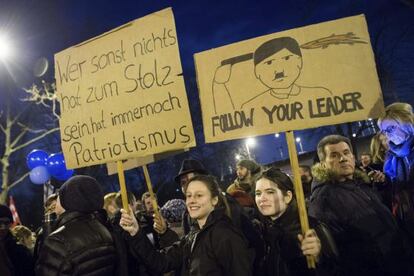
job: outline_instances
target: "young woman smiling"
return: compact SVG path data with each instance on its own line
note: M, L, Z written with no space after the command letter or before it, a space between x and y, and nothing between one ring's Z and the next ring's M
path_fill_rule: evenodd
M134 216L129 215L126 211L122 209L121 227L130 234L130 247L134 254L138 256L150 270L159 273L164 273L181 268L181 275L251 275L250 261L246 242L239 230L234 227L229 216L229 209L216 181L212 176L199 175L192 178L184 188L187 209L191 218L196 220L199 226L197 230L191 232L172 246L162 251L158 251L154 248L140 229Z
M262 216L261 232L266 245L266 250L265 257L261 271L261 275L283 276L286 275L314 275L315 271L308 269L305 256L307 255L316 257L317 263L317 275L334 275L334 261L336 254L336 248L328 230L321 224L317 223L314 219L310 218L310 225L313 227L302 236L292 180L286 174L275 168L270 168L262 173L256 182L255 199L258 209Z

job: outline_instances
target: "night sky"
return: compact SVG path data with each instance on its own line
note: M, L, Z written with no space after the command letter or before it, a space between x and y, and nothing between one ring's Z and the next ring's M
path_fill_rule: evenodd
M70 1L56 0L28 1L10 0L0 2L0 31L6 31L15 42L15 51L19 53L11 68L17 87L26 87L35 82L40 82L32 74L33 65L36 59L43 56L53 65L53 55L58 52L130 21L167 7L173 7L184 76L199 149L207 151L209 146L204 145L201 124L200 109L196 85L193 55L198 52L263 35L321 22L364 13L367 20L385 102L387 104L397 101L402 101L414 104L414 50L414 1L381 0L359 1L276 1L140 1L136 0L120 1L101 0L97 1L85 0ZM281 158L281 152L286 157L287 151L283 134L279 138L269 135L258 139L252 153L260 163L269 163ZM320 137L333 132L332 128L326 128L315 130L297 131L294 135L302 137L304 151L313 151ZM15 188L16 201L25 202L24 209L30 208L32 193L39 193L39 187L35 187L28 181ZM52 67L44 78L49 81L53 81L54 72ZM190 156L197 158L201 153L194 152L181 156L177 160ZM6 95L2 84L0 94L0 104ZM214 164L205 164L208 168L214 171ZM47 150L54 152L60 149L54 148ZM241 145L241 141L234 141L237 145ZM176 172L167 173L172 177ZM37 147L33 145L29 150ZM30 220L31 224L38 224Z

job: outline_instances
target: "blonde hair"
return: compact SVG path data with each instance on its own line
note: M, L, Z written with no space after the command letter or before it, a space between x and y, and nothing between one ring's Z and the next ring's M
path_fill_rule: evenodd
M372 137L370 146L370 150L372 158L372 162L376 164L382 163L385 161L385 157L387 150L387 148L383 145L381 137L387 137L382 133L377 133Z
M406 103L397 102L389 105L385 108L385 115L379 118L377 123L380 129L382 130L381 126L384 120L393 120L399 125L402 130L410 135L414 135L414 115L412 106L410 104Z
M117 193L116 192L112 192L107 194L104 196L104 207L103 207L106 211L108 207L108 206L114 202L116 198Z

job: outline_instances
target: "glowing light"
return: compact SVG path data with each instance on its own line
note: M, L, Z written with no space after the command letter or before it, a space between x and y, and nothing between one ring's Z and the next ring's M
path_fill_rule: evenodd
M254 138L248 138L246 141L246 145L249 146L253 146L257 143L256 142Z
M279 138L280 134L278 133L277 132L274 136L277 138Z
M299 137L297 137L296 140L296 142L299 142L297 143L301 142L301 138Z
M4 60L3 61L12 57L13 55L12 46L7 36L3 34L0 34L0 60Z

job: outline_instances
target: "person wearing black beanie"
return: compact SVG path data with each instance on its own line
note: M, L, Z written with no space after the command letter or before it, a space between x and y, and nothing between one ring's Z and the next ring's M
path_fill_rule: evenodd
M98 182L93 178L88 176L82 175L78 175L71 178L63 184L58 193L61 206L64 210L69 211L75 211L88 213L102 209L104 204L104 194Z
M86 274L97 275L115 275L116 256L116 252L113 238L109 229L105 226L103 217L106 213L103 209L103 202L104 194L98 182L94 178L82 175L72 177L64 183L58 193L58 197L55 211L59 217L55 224L55 230L45 239L44 244L39 253L39 257L36 264L36 275L82 275Z

